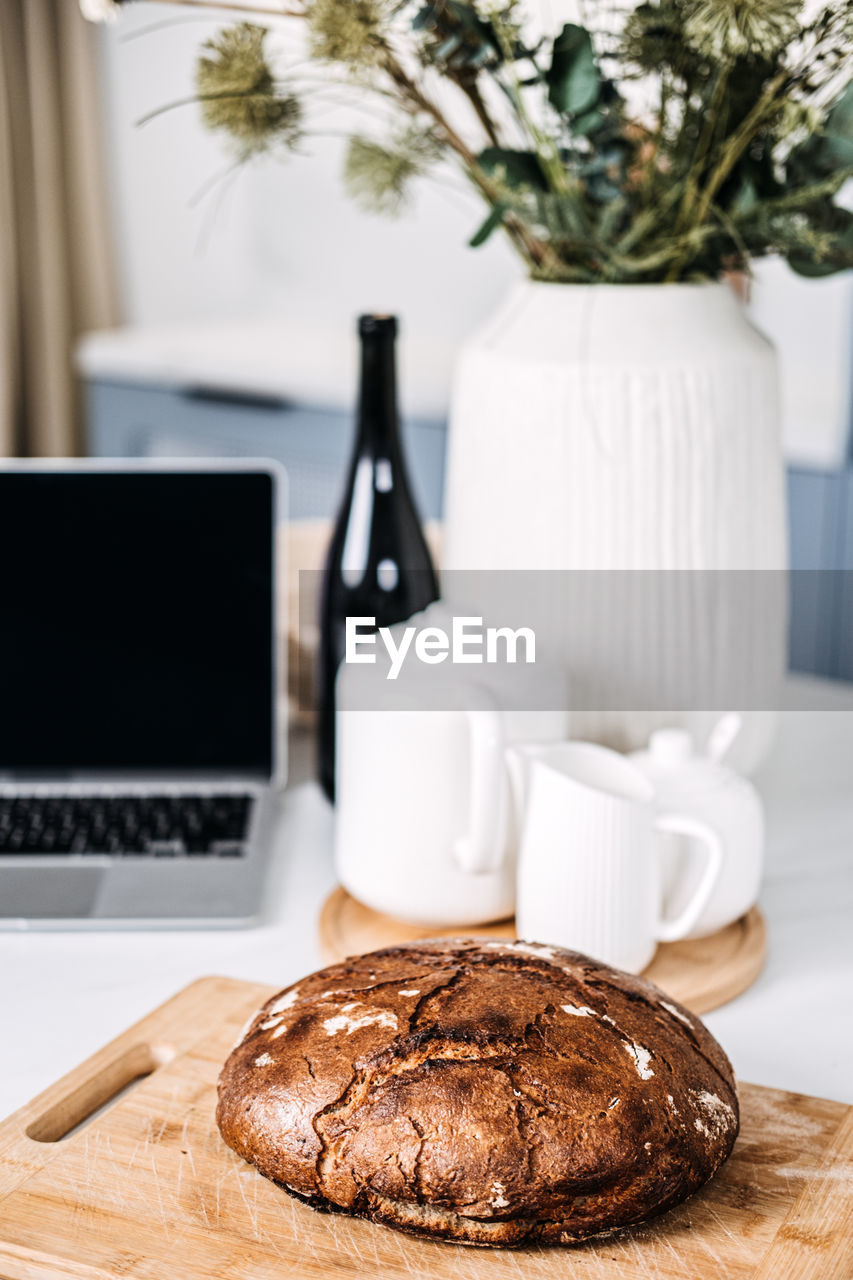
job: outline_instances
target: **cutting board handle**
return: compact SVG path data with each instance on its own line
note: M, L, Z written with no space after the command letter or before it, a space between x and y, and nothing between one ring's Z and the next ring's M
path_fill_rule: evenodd
M230 1028L235 1036L250 1013L274 992L273 988L220 977L208 977L197 980L52 1085L0 1124L0 1199L23 1180L45 1166L67 1148L64 1140L100 1115L118 1102L121 1095L163 1070L175 1070L179 1058L191 1051L196 1043L209 1035L212 1021Z
M25 1129L26 1136L38 1142L53 1143L67 1136L105 1110L135 1084L174 1059L177 1051L172 1045L136 1043L106 1062L99 1062L95 1058L83 1064L73 1087L34 1118Z

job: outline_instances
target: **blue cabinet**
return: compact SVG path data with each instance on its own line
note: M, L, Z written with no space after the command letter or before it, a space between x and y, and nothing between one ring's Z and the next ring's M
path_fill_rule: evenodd
M853 470L847 468L836 472L793 470L789 473L789 499L791 534L791 634L790 657L792 669L853 682Z
M353 433L352 415L343 411L288 402L282 399L194 388L93 379L86 384L90 450L95 456L258 457L279 459L290 475L290 515L296 519L332 517L339 500ZM788 474L791 563L791 611L790 660L792 669L853 680L853 471L827 472L793 467ZM410 419L404 423L404 436L416 500L423 519L441 517L446 437L444 421Z
M833 669L837 605L838 534L842 477L832 473L792 468L788 474L788 492L790 535L790 665L793 670L829 675Z
M93 380L86 387L89 450L96 456L246 457L273 458L285 464L290 478L290 517L297 519L328 517L334 513L339 500L352 441L353 417L339 410L294 404L280 399L188 387L184 389ZM425 520L441 514L446 431L443 422L416 419L405 421L403 433L418 510Z
M841 679L853 682L853 472L848 472L843 477L839 544L842 571L839 575L839 599L835 632L835 648L833 658L834 674Z

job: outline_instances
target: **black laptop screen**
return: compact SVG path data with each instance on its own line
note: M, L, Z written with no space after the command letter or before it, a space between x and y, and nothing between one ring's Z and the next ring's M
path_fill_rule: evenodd
M114 771L270 773L273 747L273 645L272 550L275 514L272 476L264 472L0 472L0 772Z

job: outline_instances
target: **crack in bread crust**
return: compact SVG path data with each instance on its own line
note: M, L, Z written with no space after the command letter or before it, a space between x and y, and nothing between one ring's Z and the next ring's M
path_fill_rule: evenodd
M737 1134L738 1118L733 1072L724 1053L699 1020L644 981L554 947L539 955L533 945L444 940L373 952L314 973L267 1002L225 1064L220 1078L217 1120L225 1141L259 1170L313 1207L363 1216L404 1231L471 1244L574 1243L643 1221L692 1195L728 1156Z

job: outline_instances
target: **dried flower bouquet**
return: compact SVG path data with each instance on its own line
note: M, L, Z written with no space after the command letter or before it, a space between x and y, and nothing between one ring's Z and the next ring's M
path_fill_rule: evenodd
M586 0L585 20L546 34L522 0L307 0L303 7L266 0L253 13L284 14L306 26L310 58L333 69L322 84L342 83L356 102L370 95L381 110L382 133L359 133L349 139L344 178L351 195L363 205L391 215L404 209L411 181L451 161L486 204L486 216L470 240L475 247L504 230L534 278L570 282L667 282L712 280L725 270L747 270L752 257L781 253L801 275L824 275L853 265L853 215L837 198L853 171L853 0L842 0L808 12L801 0L654 0L634 6ZM226 135L239 161L299 145L311 129L312 106L324 88L309 84L304 67L277 66L266 26L243 20L224 28L201 50L195 82L205 124ZM116 7L110 0L80 0L90 13Z

